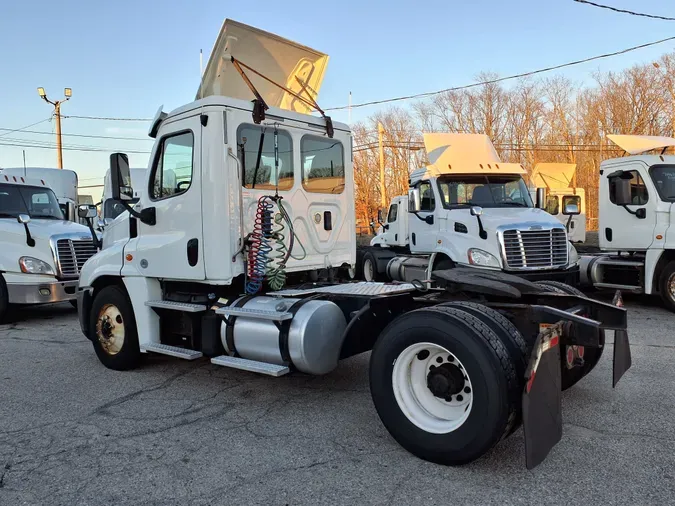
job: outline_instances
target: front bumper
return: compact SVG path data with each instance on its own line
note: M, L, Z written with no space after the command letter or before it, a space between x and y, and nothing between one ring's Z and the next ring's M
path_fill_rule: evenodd
M558 281L573 286L579 286L580 274L579 266L576 265L568 269L554 270L517 271L503 271L509 274L517 276L532 282L541 281Z
M28 283L24 282L18 283L7 282L8 298L8 302L12 304L37 304L54 303L75 300L79 280L60 281L53 279L49 281L35 281Z

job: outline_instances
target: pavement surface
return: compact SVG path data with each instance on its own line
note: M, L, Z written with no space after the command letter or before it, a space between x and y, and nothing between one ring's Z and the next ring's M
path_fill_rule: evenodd
M68 304L20 311L14 315L14 323L0 326L0 505L153 505L262 504L267 505L366 504L389 505L630 504L675 504L675 316L652 301L628 300L633 365L614 391L611 386L611 343L594 372L563 395L564 435L543 464L531 471L525 469L522 429L477 462L456 469L427 463L406 452L390 437L379 420L370 398L367 372L369 353L344 361L334 373L318 379L301 375L270 378L211 365L206 359L194 362L153 355L140 369L121 373L103 368L79 328L75 311Z

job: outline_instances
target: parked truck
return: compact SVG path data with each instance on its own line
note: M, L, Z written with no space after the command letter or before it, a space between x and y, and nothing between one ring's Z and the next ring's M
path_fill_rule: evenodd
M278 377L292 372L314 375L330 374L342 360L370 350L370 383L373 402L384 426L404 448L423 459L453 466L473 461L524 424L527 467L538 465L562 436L561 390L572 386L595 367L605 346L605 330L615 330L614 385L630 365L626 309L584 297L566 284L538 285L502 272L466 268L435 271L433 280L409 283L350 282L346 271L356 265L353 136L348 126L331 120L315 102L328 56L266 32L226 19L213 51L196 100L168 113L159 110L148 132L155 141L139 200L132 208L133 191L127 157L121 153L111 154L112 196L127 210L114 223L108 245L82 266L78 291L79 323L103 366L117 370L135 369L149 352L187 360L209 359L211 364ZM526 188L516 181L512 188L524 194L513 199L525 199ZM306 108L319 110L319 115L307 114Z
M21 175L11 175L3 170L0 174L0 323L4 320L11 305L42 304L69 301L74 305L80 270L84 264L97 251L90 232L85 226L66 220L55 194L43 179L32 180Z
M429 165L411 172L408 195L394 197L387 212L377 216L381 226L368 247L359 248L359 267L357 276L368 281L394 280L407 281L428 279L432 271L460 267L502 271L532 280L559 281L574 285L578 282L578 255L568 236L565 225L544 210L535 207L523 178L526 173L521 164L501 162L488 136L480 134L427 133L423 135ZM569 201L561 211L567 216L579 214L580 208Z
M675 312L675 208L675 156L664 154L667 148L675 146L675 139L666 137L631 135L607 135L608 139L625 151L629 155L602 161L600 166L599 197L599 252L582 256L580 262L582 286L605 290L619 289L635 293L658 294L669 309ZM657 154L648 154L656 149Z
M586 199L585 189L576 186L575 179L576 163L538 163L534 167L529 177L530 197L536 201L536 190L540 188L544 189L543 196L543 208L550 214L555 217L566 226L569 241L573 243L584 243L586 239ZM564 210L569 204L573 204L580 210L579 214L569 216L564 214Z
M74 222L79 222L79 218L77 214L78 196L78 177L76 171L65 169L34 167L14 167L0 169L0 174L27 178L36 181L43 181L54 192L59 206L65 219Z

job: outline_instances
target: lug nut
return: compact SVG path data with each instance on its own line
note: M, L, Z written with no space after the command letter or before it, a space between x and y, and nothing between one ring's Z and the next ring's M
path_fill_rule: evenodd
M461 402L463 400L463 396L460 394L456 396L456 400L459 402Z
M443 359L440 357L439 356L436 360L436 362L440 364L443 363Z
M429 356L429 351L427 350L422 350L417 354L417 358L420 360L424 360L428 358Z
M467 386L467 387L464 388L464 393L469 394L471 393L471 388Z

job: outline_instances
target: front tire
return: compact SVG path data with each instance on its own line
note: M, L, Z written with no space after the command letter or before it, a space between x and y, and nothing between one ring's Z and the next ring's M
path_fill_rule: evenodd
M518 381L515 367L504 344L491 329L477 318L460 309L435 306L430 308L411 311L399 317L389 324L379 337L372 351L370 365L370 385L372 398L381 421L395 440L406 450L427 461L447 465L461 465L480 458L499 441L508 435L517 419L517 408L523 382Z
M666 265L661 273L659 284L659 288L660 294L666 308L675 313L675 261L671 261Z
M4 277L0 273L0 324L5 322L5 319L9 305L8 299L8 291Z
M371 282L374 281L381 281L383 276L378 272L377 263L375 256L372 252L368 251L364 253L361 271L363 276L363 280Z
M124 290L117 286L107 286L97 293L93 301L90 316L90 334L96 354L103 365L114 370L128 370L137 367L141 357L135 319L132 307Z

